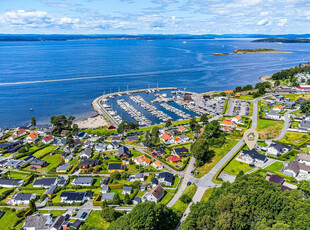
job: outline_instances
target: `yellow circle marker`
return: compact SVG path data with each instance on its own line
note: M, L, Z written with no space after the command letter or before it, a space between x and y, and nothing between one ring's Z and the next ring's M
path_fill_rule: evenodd
M250 150L253 149L258 139L259 135L257 131L253 129L247 129L244 133L243 137L246 143Z

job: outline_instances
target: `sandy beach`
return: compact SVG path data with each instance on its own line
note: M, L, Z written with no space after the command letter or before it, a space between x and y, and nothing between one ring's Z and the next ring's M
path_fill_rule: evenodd
M271 78L273 76L271 75L266 75L268 76L263 76L259 78L260 82L264 82Z
M79 120L73 123L76 124L77 124L79 128L96 128L104 126L105 126L109 123L100 115L98 114L94 116L92 116L90 117L85 119Z

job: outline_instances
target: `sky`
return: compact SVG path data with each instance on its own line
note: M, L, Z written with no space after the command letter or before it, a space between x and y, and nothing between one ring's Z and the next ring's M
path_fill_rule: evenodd
M0 34L7 34L294 34L310 33L310 0L0 0Z

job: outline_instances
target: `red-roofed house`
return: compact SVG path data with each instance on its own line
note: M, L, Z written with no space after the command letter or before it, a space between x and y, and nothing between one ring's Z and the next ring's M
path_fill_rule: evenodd
M46 136L45 136L42 141L42 143L47 144L49 144L54 141L54 137L50 135Z
M182 141L182 139L178 137L174 138L174 143L176 144L180 144Z
M168 159L172 164L174 164L181 161L181 159L179 157L175 156L169 156Z
M179 126L178 128L180 131L181 132L185 132L189 130L187 128L183 126Z
M39 136L37 136L39 135L35 132L30 134L26 137L26 141L29 143L31 143L37 140Z
M230 120L235 123L239 123L242 122L242 117L239 115L235 116L235 117Z
M170 134L165 133L161 136L161 140L166 144L170 144L171 143L171 139L172 139Z
M112 125L110 124L108 124L106 125L106 126L108 130L112 130L116 128Z

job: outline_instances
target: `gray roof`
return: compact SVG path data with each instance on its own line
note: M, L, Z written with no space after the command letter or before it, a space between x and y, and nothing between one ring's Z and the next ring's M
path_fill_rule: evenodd
M162 179L167 182L172 183L173 181L173 174L172 174L168 172L163 172L159 174L158 179L160 180Z
M23 226L23 229L27 227L29 227L27 228L33 227L36 229L44 230L46 229L50 229L50 227L53 221L52 220L52 215L50 214L46 214L36 213L36 214L29 216L26 217L26 220Z
M29 201L32 197L33 193L17 193L14 199L16 200L23 201Z
M290 149L291 149L291 147L280 143L273 143L268 147L273 147L274 148L278 151L280 151L285 148Z
M102 193L102 198L100 199L105 200L112 200L114 196L114 193L104 193L103 195Z
M65 216L61 215L57 217L52 225L52 227L57 228L55 229L60 229L60 228L64 222L65 220Z
M22 179L4 179L0 178L0 187L1 185L5 185L18 186L20 183L21 185L24 180Z
M310 162L310 155L308 154L300 153L299 155L298 153L297 160L308 161Z
M102 187L102 191L109 191L109 189L110 189L108 185L103 185Z
M270 110L267 114L268 115L276 116L280 116L280 115L279 111L274 110Z
M72 227L76 229L80 228L79 227L82 223L82 221L78 219L77 220L76 219L74 223L69 226Z
M57 186L55 185L51 185L45 192L44 194L49 195L51 195L53 193Z
M185 139L189 138L187 135L183 134L181 134L180 137L181 139Z
M245 155L249 155L251 158L255 160L255 159L263 161L266 161L267 159L267 157L266 156L259 153L254 149L250 150L243 150L243 152Z
M142 173L136 173L135 176L135 178L144 178L144 174Z
M131 192L132 191L132 187L130 187L124 186L123 189L124 192Z
M308 120L303 119L301 123L300 124L301 127L304 128L310 128L310 121Z
M89 157L91 157L92 153L92 149L91 148L87 148L81 152L80 155L84 154L88 156Z
M76 177L74 181L75 184L77 185L81 184L79 185L88 184L92 184L93 182L93 177Z
M54 185L57 180L57 178L55 177L46 177L48 178L43 178L37 179L33 182L33 186L43 186L41 187L51 186L53 183Z
M141 203L141 198L137 196L136 196L132 199L138 203Z
M71 165L69 164L64 164L59 166L55 169L58 170L68 170L69 167L70 169Z

